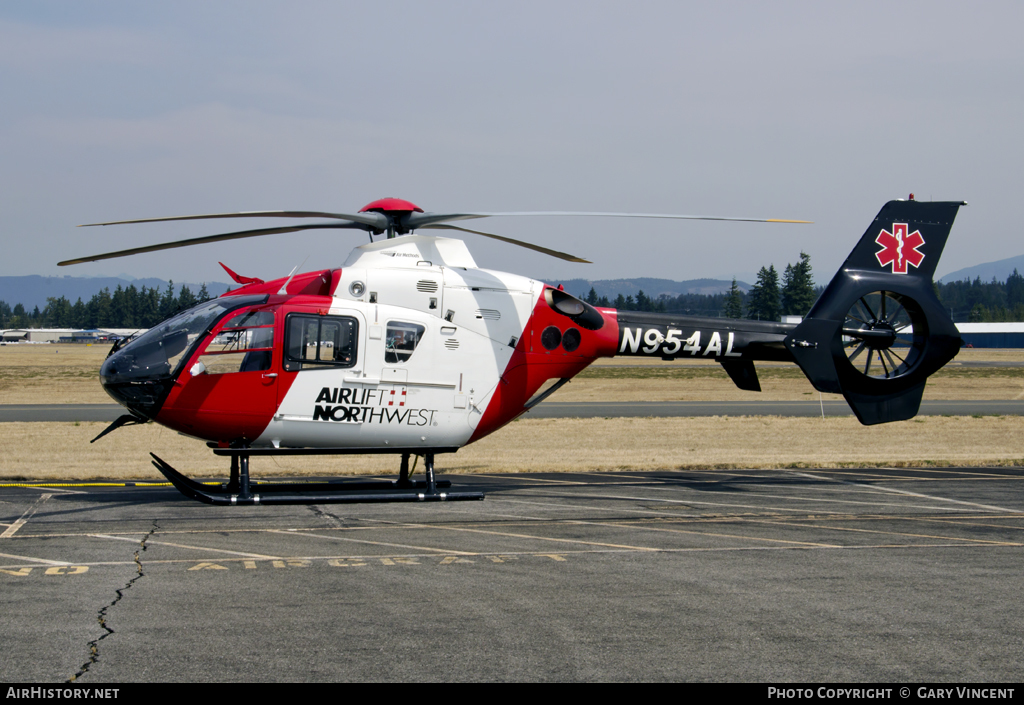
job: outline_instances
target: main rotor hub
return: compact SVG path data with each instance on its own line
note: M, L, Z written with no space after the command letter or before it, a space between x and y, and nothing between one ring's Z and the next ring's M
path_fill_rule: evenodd
M363 207L359 212L379 212L388 217L387 238L391 239L398 235L403 235L411 232L406 222L409 215L414 212L424 213L423 209L408 201L396 198L383 198L370 203Z
M408 201L401 199L389 197L390 198L379 199L368 204L362 208L359 212L380 212L385 214L398 213L424 212L423 209Z

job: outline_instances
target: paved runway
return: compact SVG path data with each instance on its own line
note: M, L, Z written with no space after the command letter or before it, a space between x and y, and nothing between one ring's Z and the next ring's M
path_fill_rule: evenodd
M337 505L217 508L193 503L165 487L0 487L0 586L4 599L2 681L179 681L674 680L786 682L1017 682L1024 657L1024 605L1019 597L1024 561L1024 473L1019 469L878 469L603 473L453 477L457 488L486 491L484 502L411 505Z
M545 402L528 412L526 418L664 417L773 415L799 417L836 416L852 416L853 412L844 401L822 401L815 401L671 402ZM34 405L0 405L0 422L112 422L126 411L117 404ZM936 400L922 402L920 415L1024 415L1024 400L995 400L949 401Z

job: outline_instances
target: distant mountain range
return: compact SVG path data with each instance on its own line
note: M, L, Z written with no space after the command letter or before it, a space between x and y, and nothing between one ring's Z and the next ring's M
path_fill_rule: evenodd
M112 293L119 285L125 289L130 285L165 290L169 282L158 278L134 279L118 277L47 277L36 275L21 276L0 276L0 300L13 306L21 302L30 312L36 305L42 310L46 306L47 298L64 296L73 303L80 297L85 303L101 290L107 287ZM602 280L575 279L559 280L543 278L545 282L554 285L562 284L570 294L586 296L593 287L598 296L605 296L612 301L619 295L635 297L640 290L655 300L662 295L676 297L685 294L715 295L727 292L731 285L731 280L706 278L682 281L654 278L639 277L626 279ZM944 283L980 277L983 282L989 282L994 278L1003 282L1014 269L1024 272L1024 255L960 269L944 276L939 280ZM219 282L206 282L208 292L214 297L238 285ZM194 293L198 292L202 283L174 282L175 292L184 284ZM738 288L746 293L752 286L744 281L737 281Z
M156 288L162 292L167 289L168 282L157 278L136 279L132 280L115 277L47 277L36 275L0 277L0 300L13 306L21 302L30 313L37 305L41 311L46 307L48 297L58 298L64 295L73 305L80 297L85 303L104 288L108 288L112 292L120 285L123 289L133 284L138 290L144 286L149 289ZM207 282L206 287L211 296L218 296L229 289L238 286L217 282ZM184 283L194 294L198 292L202 284L175 282L174 287L176 296Z
M941 277L939 281L945 283L966 280L973 280L980 277L981 281L986 283L991 282L993 278L999 281L1005 281L1015 269L1024 274L1024 255L1021 255L1005 259L964 268Z
M119 285L124 289L133 284L137 290L144 286L164 291L169 282L157 278L131 279L116 277L47 277L36 275L0 277L0 300L13 306L21 302L29 312L37 305L41 311L46 307L48 297L58 298L63 296L73 303L81 298L85 303L104 288L114 291ZM677 297L683 294L719 294L728 291L732 280L700 279L678 282L671 279L642 278L602 280L573 279L557 281L542 279L553 285L562 284L570 294L587 296L592 286L598 295L614 300L618 295L635 296L642 289L647 296L656 299L662 295ZM207 290L214 297L238 285L219 282L206 282ZM183 283L195 294L203 285L189 282L174 282L176 294ZM750 288L749 284L737 281L737 285L744 293Z
M586 296L593 287L598 296L604 296L613 301L620 293L624 296L635 296L641 289L647 297L656 299L663 295L675 298L684 294L698 294L709 295L725 293L731 288L732 280L706 279L698 279L679 282L673 280L641 277L629 279L603 280L574 279L557 281L545 279L546 283L556 286L561 283L567 292L576 296ZM751 288L749 284L737 281L737 287L744 293Z

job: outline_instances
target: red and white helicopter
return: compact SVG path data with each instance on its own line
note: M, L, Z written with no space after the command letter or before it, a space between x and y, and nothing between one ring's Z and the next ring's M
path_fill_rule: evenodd
M887 202L801 324L631 312L594 307L564 291L523 276L478 268L462 240L413 234L417 230L442 229L475 233L571 261L587 261L540 246L449 224L456 221L503 215L591 215L782 222L762 219L610 213L431 213L395 197L375 201L353 214L300 211L263 211L121 221L94 225L243 217L321 218L330 222L250 230L136 248L60 262L66 265L225 240L313 229L361 229L371 233L371 242L355 248L341 267L298 274L268 282L228 272L241 287L171 318L111 352L99 371L103 387L129 411L96 438L124 425L153 421L207 442L215 454L231 457L230 481L218 487L192 481L154 455L154 465L186 496L212 504L255 504L482 499L481 493L444 491L451 484L434 479L434 455L452 452L501 428L543 400L601 356L715 359L741 389L760 391L754 360L795 361L819 391L843 394L864 425L908 419L917 413L927 377L955 356L961 344L959 333L933 293L932 276L961 202L919 202L912 199ZM400 454L400 477L394 482L275 484L250 482L248 458L262 454ZM425 480L410 480L409 459L424 457Z

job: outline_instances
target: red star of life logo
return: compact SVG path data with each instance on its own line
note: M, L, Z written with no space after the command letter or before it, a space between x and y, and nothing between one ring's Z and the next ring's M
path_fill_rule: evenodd
M904 223L893 223L892 232L883 229L875 241L883 248L875 254L882 267L892 264L892 273L901 274L908 274L908 264L918 268L926 256L917 249L925 242L918 229L908 235L908 225Z

